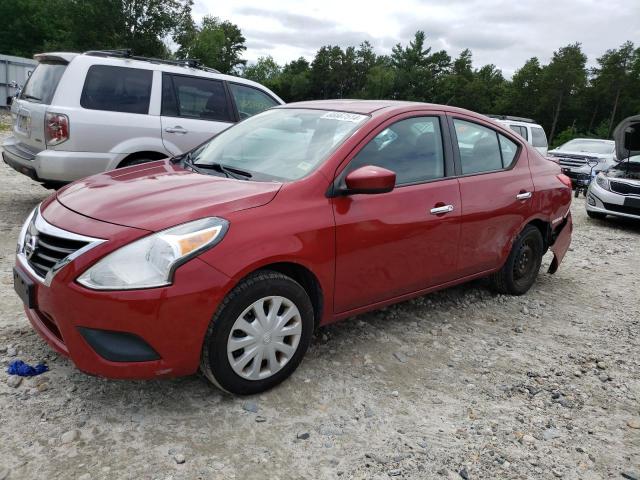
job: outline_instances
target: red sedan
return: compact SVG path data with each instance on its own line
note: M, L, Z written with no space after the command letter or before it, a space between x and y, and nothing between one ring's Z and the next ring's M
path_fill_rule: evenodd
M288 104L249 118L183 156L100 174L66 186L37 207L25 222L19 240L14 282L32 324L50 345L87 373L114 378L150 378L192 374L200 368L211 381L228 392L247 394L263 391L286 379L299 365L317 326L480 277L490 277L497 292L522 295L535 283L545 251L553 251L552 273L568 249L572 229L570 180L512 131L479 114L451 107L407 102L339 100Z

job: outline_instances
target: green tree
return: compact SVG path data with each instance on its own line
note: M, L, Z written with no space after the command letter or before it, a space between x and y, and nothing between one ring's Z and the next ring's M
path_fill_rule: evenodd
M565 111L572 112L574 102L580 91L584 89L587 81L587 72L585 67L587 58L582 51L579 42L561 48L553 54L551 62L543 69L541 81L541 107L547 112L547 121L550 113L550 119L549 140L553 140L558 125L561 120L561 112Z
M307 100L314 98L311 89L311 82L310 78L311 74L310 64L305 58L301 57L287 64L282 68L282 72L279 78L279 89L275 91L285 100L289 102Z
M542 68L537 57L533 57L525 62L523 66L514 73L511 81L505 87L504 95L498 109L500 113L528 117L533 117L538 114L541 91L541 80Z
M218 70L223 73L234 73L240 67L244 66L247 62L240 57L246 49L245 38L236 24L211 16L205 16L201 25L190 32L188 28L181 32L180 38L184 43L180 45L177 55L182 58L186 57L199 59L205 65Z
M243 72L244 77L262 84L274 90L279 89L278 85L282 71L282 69L273 58L271 55L266 57L261 57L253 64L246 66Z

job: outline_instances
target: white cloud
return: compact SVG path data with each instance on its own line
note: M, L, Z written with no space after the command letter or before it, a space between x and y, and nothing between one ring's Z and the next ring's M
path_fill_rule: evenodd
M327 0L312 3L287 0L272 0L268 2L253 0L239 0L223 3L210 0L197 0L194 6L194 18L199 19L206 14L212 14L237 24L247 39L246 58L251 62L264 55L272 55L280 64L303 56L310 60L321 46L331 44L345 47L369 40L379 53L389 53L395 43L407 43L418 29L425 31L430 44L435 50L446 49L453 58L464 48L472 49L475 67L492 62L509 76L530 57L537 56L543 62L548 62L554 50L573 42L581 42L591 64L608 49L617 47L627 40L640 39L640 2L636 0L540 0L519 2L500 0L397 0L390 2Z

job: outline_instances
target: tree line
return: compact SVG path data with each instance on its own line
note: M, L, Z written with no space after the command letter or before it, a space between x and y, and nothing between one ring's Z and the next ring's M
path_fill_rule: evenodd
M627 116L640 113L640 48L629 41L616 48L607 50L596 59L595 67L587 68L587 58L578 42L564 46L555 51L547 65L535 57L527 60L508 80L494 64L474 68L470 49L465 49L454 59L444 50L433 51L423 30L418 31L406 45L397 44L389 55L378 55L369 42L344 48L331 45L321 46L311 61L302 57L280 65L269 55L248 66L243 57L246 41L238 25L208 15L197 25L192 16L192 0L18 0L14 2L0 2L0 18L10 19L0 31L0 47L3 53L28 57L40 51L131 48L135 54L165 58L198 58L206 65L226 73L241 75L266 85L288 102L312 99L341 98L390 99L421 101L458 106L483 113L506 114L533 118L544 126L550 139L557 144L579 135L609 138L617 122Z

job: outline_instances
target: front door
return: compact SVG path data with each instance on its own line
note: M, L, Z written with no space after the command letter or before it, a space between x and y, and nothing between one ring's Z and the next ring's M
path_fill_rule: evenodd
M373 195L359 194L333 198L333 204L336 226L336 273L334 309L338 314L441 284L456 277L455 273L460 225L460 201L458 181L451 177L450 144L443 141L443 132L447 129L443 116L425 114L388 122L377 129L363 142L364 146L351 159L339 178L343 180L347 173L365 165L380 166L395 172L397 176L395 189L388 193Z

